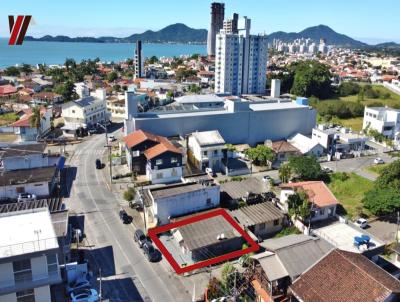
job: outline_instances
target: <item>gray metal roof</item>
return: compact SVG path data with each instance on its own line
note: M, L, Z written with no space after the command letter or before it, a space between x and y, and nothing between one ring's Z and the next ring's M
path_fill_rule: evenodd
M267 250L275 253L291 278L294 279L301 274L318 261L325 255L334 248L330 243L322 239L304 235L289 235L281 238L265 240L262 244Z
M208 246L219 242L218 235L224 234L225 240L241 236L226 219L221 216L216 216L210 218L186 225L178 228L179 231L186 246L191 250L192 250Z
M260 194L266 192L267 188L265 184L262 180L253 177L249 177L241 181L232 181L221 184L221 192L225 192L233 199L239 199L245 197L247 197L247 193Z
M278 280L289 275L285 268L280 261L277 255L271 252L266 251L266 252L252 256L253 259L256 259L263 269L265 274L266 274L269 281L273 281Z
M90 96L86 97L76 100L73 101L74 103L82 107L86 107L86 106L90 105L95 102L95 98L93 96Z
M211 131L195 132L192 134L200 146L224 145L225 144L225 140L223 138L220 134L218 130L213 130Z
M274 205L270 202L265 202L261 203L242 207L236 210L231 211L231 215L237 219L241 225L245 227L267 222L271 222L277 219L280 219L284 217L283 213Z
M150 192L154 199L161 198L169 197L187 193L190 192L198 191L206 188L207 186L197 183L188 183L184 184L181 184L171 185L163 187L152 189L150 189Z
M179 103L191 103L189 104L198 103L222 103L224 102L224 98L213 94L199 95L195 94L197 95L186 95L179 97L175 98L175 101Z
M9 145L6 147L1 147L0 150L0 158L4 158L18 156L24 156L29 155L42 154L46 148L46 144L38 143L31 143L29 144L20 144L14 145L16 144Z

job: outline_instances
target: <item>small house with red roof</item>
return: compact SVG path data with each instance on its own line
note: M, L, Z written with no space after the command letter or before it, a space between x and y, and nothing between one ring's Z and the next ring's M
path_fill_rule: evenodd
M137 130L124 137L128 165L132 171L140 175L146 175L147 179L154 184L180 182L182 175L182 153L180 149L174 145L165 137L160 136L140 130Z
M336 208L339 203L337 199L323 181L303 181L305 182L288 183L280 185L281 191L280 199L277 205L283 210L287 212L288 210L288 200L289 196L301 191L305 192L311 205L311 221L315 221L322 220L335 216L336 212Z
M8 85L1 85L0 88L0 97L10 97L15 94L17 93L17 88L11 85L7 84Z
M17 141L36 141L40 137L48 133L51 129L52 109L47 109L43 106L40 111L41 118L40 123L40 128L32 127L30 121L32 114L32 110L31 108L22 111L23 113L19 120L9 126L14 128L14 133L19 137Z

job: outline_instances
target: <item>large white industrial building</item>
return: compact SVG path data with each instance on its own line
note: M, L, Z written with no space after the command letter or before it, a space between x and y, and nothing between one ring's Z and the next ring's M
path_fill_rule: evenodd
M218 130L227 143L236 144L246 143L252 145L263 142L268 139L273 140L287 139L297 133L310 135L316 123L316 111L307 105L298 104L289 99L280 99L276 98L247 96L246 98L209 96L205 96L208 103L214 101L222 105L205 108L195 104L185 105L180 104L176 107L161 107L160 111L137 112L137 99L134 92L128 91L126 95L126 113L124 129L126 135L136 130L141 130L167 137L176 136L184 137L196 131L205 131ZM198 96L200 104L202 96Z

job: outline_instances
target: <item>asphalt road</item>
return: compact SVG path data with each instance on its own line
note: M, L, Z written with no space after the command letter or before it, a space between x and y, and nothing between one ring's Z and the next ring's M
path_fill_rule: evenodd
M106 152L104 135L95 135L79 145L74 153L68 160L68 165L77 167L76 175L69 175L75 177L69 197L64 200L71 212L82 216L82 223L86 237L85 244L89 249L89 259L93 261L94 267L101 268L102 282L101 282L103 300L118 301L191 301L191 295L187 291L179 278L172 273L167 272L159 263L150 263L144 256L142 250L138 248L133 239L134 225L123 225L118 216L120 205L119 200L109 189L103 171L95 169L95 159L102 157L103 152Z

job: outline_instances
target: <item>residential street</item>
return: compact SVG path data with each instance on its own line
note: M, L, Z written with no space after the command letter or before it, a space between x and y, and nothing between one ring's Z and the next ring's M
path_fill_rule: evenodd
M65 201L71 212L71 216L75 213L82 216L83 231L86 236L85 245L90 251L89 260L95 261L94 266L101 269L102 281L102 296L104 300L117 301L191 301L191 295L184 287L179 279L183 278L165 270L159 263L150 263L133 240L134 225L123 225L118 216L118 212L120 208L119 197L110 192L103 170L95 170L95 158L102 158L101 154L106 151L105 144L105 136L100 134L89 138L76 147L75 154L70 155L67 164L77 168L70 195ZM75 173L71 171L69 177L73 178ZM91 265L93 270L98 270ZM107 165L104 169L108 169Z

